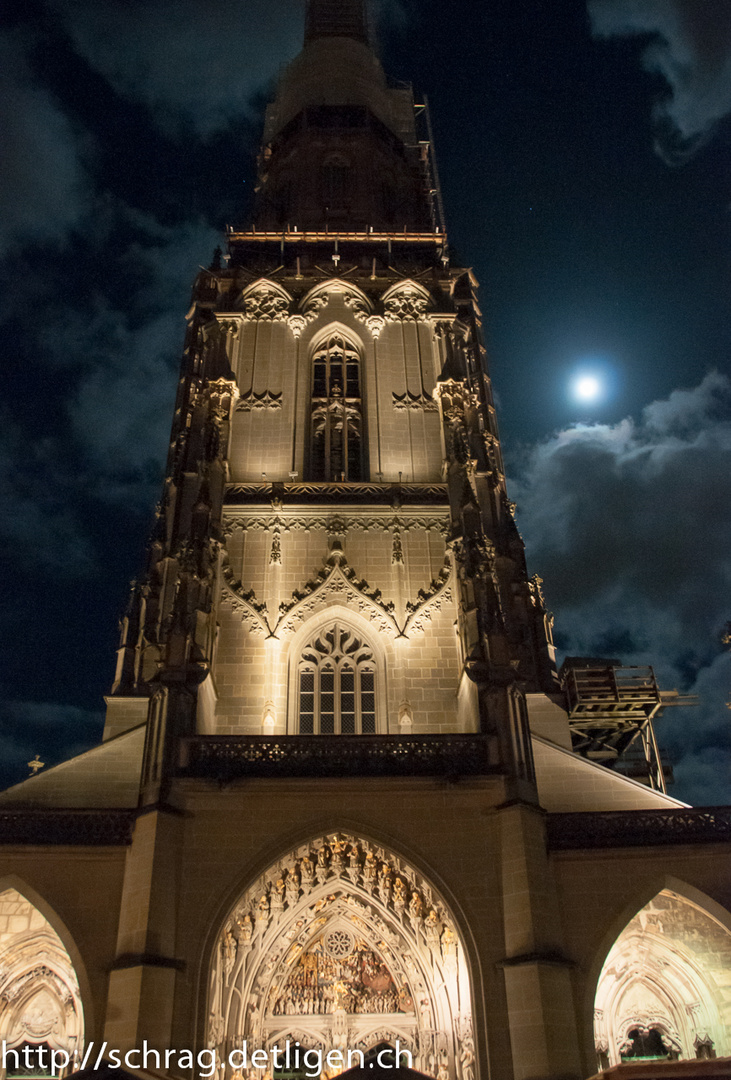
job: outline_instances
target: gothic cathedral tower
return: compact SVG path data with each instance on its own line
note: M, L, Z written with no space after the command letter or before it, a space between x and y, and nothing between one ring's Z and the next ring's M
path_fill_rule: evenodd
M165 482L145 570L125 614L102 746L0 795L5 842L2 873L32 883L0 904L41 904L74 1012L54 1028L59 1047L95 1039L124 1053L144 1046L174 1055L155 1068L173 1077L187 1074L174 1054L189 1047L215 1056L217 1080L270 1080L302 1074L271 1055L287 1044L327 1056L329 1075L398 1043L416 1069L442 1080L558 1080L592 1075L596 1047L629 1045L613 983L607 981L595 1030L593 1010L599 971L617 932L660 888L668 833L638 865L626 851L632 816L607 834L602 812L651 810L670 823L680 804L573 751L569 704L556 675L550 625L538 579L529 578L505 480L474 276L451 260L425 107L406 85L389 83L369 43L365 0L308 0L304 49L285 71L267 113L253 224L228 230L227 249L194 283ZM676 1009L686 1045L731 1045L731 1005L724 1023L688 1011L681 989ZM721 896L718 863L704 856L692 869L696 900L702 887ZM1 1007L0 1036L19 1046L28 1035ZM577 819L592 819L598 840L575 869L573 849L592 846ZM230 1056L245 1044L270 1055L260 1067ZM611 704L613 739L626 719L619 695ZM582 739L597 719L584 712ZM589 909L585 889L603 904Z
M406 830L428 846L465 844L462 860L481 843L466 827L481 807L536 800L525 696L556 689L548 622L537 581L530 581L506 489L474 277L451 263L424 108L408 88L391 86L369 44L364 0L310 0L303 51L285 72L266 117L254 224L228 232L228 252L195 282L165 487L146 577L136 590L124 628L106 735L112 737L147 714L141 804L178 803L179 788L214 780L240 787L245 826L265 851L271 842L266 824L283 813L293 838L303 817L314 813L320 832L298 843L234 907L220 939L209 991L206 1040L223 1055L242 1036L259 1046L296 1038L305 1046L368 1048L398 1039L422 1070L472 1078L473 994L465 945L447 901L419 870L379 845L374 810L391 836ZM292 959L293 919L299 959ZM252 829L254 806L264 822Z
M146 577L135 594L125 626L107 733L122 731L140 700L153 699L145 767L145 799L156 800L171 776L168 756L177 737L226 736L266 738L331 735L354 738L300 743L303 755L327 754L330 774L374 753L395 769L404 736L440 761L437 772L484 768L510 782L533 781L524 695L556 689L548 621L537 582L527 577L523 549L507 495L473 276L450 261L430 142L417 128L426 121L409 88L391 88L368 42L363 2L318 1L308 7L305 49L286 71L267 114L254 224L228 233L228 255L196 280L175 416L165 492ZM450 764L439 736L480 735ZM186 744L197 762L200 744Z

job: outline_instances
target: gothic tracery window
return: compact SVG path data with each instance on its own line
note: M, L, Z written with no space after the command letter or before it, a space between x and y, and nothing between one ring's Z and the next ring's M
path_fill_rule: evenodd
M376 734L375 684L376 676L375 662L372 650L350 628L338 623L317 633L303 649L298 667L299 734Z
M363 477L362 459L363 430L360 376L360 355L356 347L340 333L334 333L322 342L313 355L313 370L311 420L311 478L316 481L360 481Z

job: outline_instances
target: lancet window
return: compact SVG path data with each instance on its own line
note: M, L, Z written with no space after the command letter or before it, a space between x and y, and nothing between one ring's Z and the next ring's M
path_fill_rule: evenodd
M363 479L363 432L360 363L360 353L353 343L339 332L333 334L320 344L313 356L313 372L311 418L311 478L316 481L358 481Z
M298 669L299 717L299 734L376 734L376 666L372 650L348 627L337 623L317 633L303 649Z

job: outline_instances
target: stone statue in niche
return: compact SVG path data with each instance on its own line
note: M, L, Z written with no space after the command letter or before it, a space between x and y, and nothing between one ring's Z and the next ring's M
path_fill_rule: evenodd
M462 1080L474 1080L474 1063L475 1059L473 1042L471 1038L466 1038L462 1045L462 1051L460 1057Z
M381 901L384 905L388 905L390 899L392 886L391 870L387 863L383 863L379 875L378 889Z
M404 883L400 877L396 877L393 888L393 906L398 915L402 917L406 902L406 889Z
M313 862L310 856L306 855L302 860L300 865L301 871L301 877L302 887L306 895L311 890L314 876L314 869Z
M454 934L449 926L445 926L441 936L442 955L446 966L450 968L456 967L456 939Z
M318 882L322 885L328 877L329 861L329 849L327 845L323 845L318 852L316 873Z
M228 928L225 933L222 946L224 973L227 980L229 978L235 962L237 951L237 942L230 928Z
M290 908L295 906L298 902L300 889L300 875L296 867L289 871L286 881L286 895L287 903Z
M260 899L258 906L256 919L257 921L257 929L263 933L268 925L270 909L268 897L265 892Z
M373 893L376 881L377 873L377 864L375 856L372 851L368 851L363 870L363 878L365 887L370 894Z
M345 841L337 839L332 843L332 855L331 868L335 877L340 877L344 869L344 855L347 845Z
M360 853L357 845L352 845L348 858L348 876L353 883L356 883L360 874Z
M423 911L423 902L418 892L414 890L409 905L409 917L415 930L422 919Z
M284 879L280 877L272 889L271 898L271 913L273 917L280 915L284 907L285 886Z

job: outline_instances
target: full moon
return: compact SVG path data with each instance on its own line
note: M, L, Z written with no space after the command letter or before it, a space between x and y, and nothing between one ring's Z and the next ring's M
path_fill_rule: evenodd
M602 385L597 377L590 375L584 375L577 378L574 384L574 392L576 397L582 401L586 402L595 401L600 395L602 391Z

